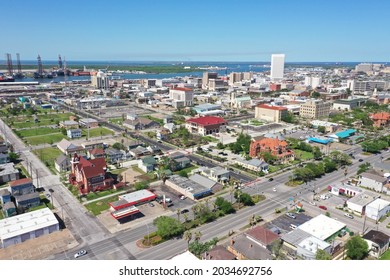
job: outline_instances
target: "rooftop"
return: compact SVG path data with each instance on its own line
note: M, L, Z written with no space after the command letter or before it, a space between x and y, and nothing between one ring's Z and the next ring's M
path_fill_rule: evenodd
M366 239L371 241L379 245L382 247L386 246L389 242L390 241L390 237L386 234L382 232L375 230L371 230L363 236L363 239Z
M124 200L128 202L129 203L139 201L145 199L153 198L157 196L149 190L140 190L138 191L132 192L127 194L121 195L118 197L119 201L122 200Z
M341 222L328 217L322 214L314 218L299 226L298 228L322 240L326 240L334 234L347 226L345 224Z
M264 104L257 105L258 108L273 110L284 111L288 109L285 107L280 106L276 106Z
M356 195L348 200L349 203L353 203L360 206L365 206L370 203L374 200L375 200L375 196L368 194L366 191L360 194Z
M0 239L4 240L9 238L40 229L40 228L47 227L54 225L58 225L58 221L54 215L49 208L44 208L38 210L0 220Z
M20 179L13 181L9 182L9 185L12 187L21 185L26 184L30 184L28 183L32 184L32 179L28 178L22 178L24 179Z
M377 210L378 212L382 210L390 205L390 202L386 200L379 198L376 199L367 205L367 207L370 207Z
M14 163L6 163L4 164L0 164L0 176L1 176L13 173L19 173L19 171L14 167Z
M212 116L202 116L204 117L195 118L191 118L185 121L191 123L196 123L199 125L205 126L206 125L211 125L222 124L227 122L226 120L220 117Z

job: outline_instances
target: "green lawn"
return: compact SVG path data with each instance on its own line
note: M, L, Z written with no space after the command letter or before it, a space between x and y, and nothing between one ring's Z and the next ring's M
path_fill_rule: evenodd
M390 260L390 249L389 249L381 256L380 260Z
M54 134L35 136L25 138L28 144L32 145L47 144L53 144L59 142L64 138L69 139L61 133L52 133Z
M108 120L112 123L115 123L121 125L123 122L123 118L111 118Z
M3 211L0 211L0 220L5 218L4 217Z
M100 213L109 209L109 204L107 203L113 202L118 200L118 196L115 196L111 197L87 204L85 206L92 214L96 216L100 214L102 214Z
M46 135L46 134L59 133L60 131L59 129L55 129L48 127L37 127L35 128L29 129L25 129L16 131L16 133L19 137L24 138L33 136Z
M110 174L111 173L115 175L117 175L127 170L127 168L118 168L120 169L110 170Z
M190 166L179 171L173 172L176 174L181 173L179 172L184 171L188 174L190 174L191 171L197 168L198 168L198 166L192 165L190 165Z
M33 151L38 157L54 174L56 173L55 169L54 162L62 153L58 148L52 147L47 147L49 148L38 149Z
M113 194L117 192L121 190L110 189L110 190L101 191L97 192L92 192L85 196L88 201L96 199L102 197L112 194Z
M309 160L314 158L313 153L299 150L294 150L295 155L296 157L301 159L302 160Z
M91 128L89 131L90 138L99 137L99 136L114 135L114 132L111 130L104 127L99 127L95 128ZM87 136L88 134L88 130L86 129L82 129L82 134L83 136Z
M6 123L12 127L17 129L20 128L38 127L48 125L56 125L59 121L69 120L69 117L75 115L71 113L60 113L58 114L54 112L51 114L47 114L37 115L39 122L35 124L34 118L31 116L20 116L10 117L7 119L5 119Z

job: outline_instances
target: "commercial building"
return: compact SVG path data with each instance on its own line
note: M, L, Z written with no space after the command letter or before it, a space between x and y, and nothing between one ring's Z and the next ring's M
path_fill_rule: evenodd
M80 119L79 122L80 126L88 128L95 128L99 126L99 122L97 120L90 118L82 118L84 119Z
M317 76L315 77L310 76L306 76L305 79L305 83L304 81L305 86L309 86L313 89L314 89L320 86L322 82L322 78Z
M195 118L191 118L187 120L185 126L187 130L191 133L195 134L199 134L204 136L216 133L222 132L226 130L227 122L226 120L220 117L212 116L202 116L204 117Z
M264 104L260 104L255 107L255 118L269 122L274 122L278 123L281 122L283 117L287 115L288 111L287 108L280 106L275 106Z
M48 234L55 232L59 230L59 223L55 216L48 207L34 211L0 220L0 244L2 248L6 248L12 245L16 244Z
M114 218L118 220L140 212L136 206L152 201L156 199L156 195L148 190L141 190L118 196L118 201L113 202L109 202L111 214Z
M175 87L169 90L169 98L174 100L172 102L174 108L193 106L193 91L192 89L183 87L184 88L177 87Z
M377 172L372 170L371 172L364 172L361 174L360 181L360 185L372 190L379 192L384 192L385 188L383 187L388 183L388 179L381 174Z
M304 231L317 238L324 241L328 241L338 234L342 229L345 229L346 225L338 220L333 219L321 214L297 227L301 230Z
M277 138L262 138L257 140L253 138L250 146L250 150L249 154L251 158L257 158L255 157L262 158L262 153L267 152L271 153L272 155L276 157L276 162L281 163L285 163L294 160L294 152L289 148L288 143L284 140L280 140Z
M381 127L387 127L390 123L390 113L384 112L378 112L380 113L375 113L370 115L371 120L374 122L373 126L376 127L380 128Z
M328 117L330 112L330 109L332 105L331 103L322 101L323 100L310 100L305 103L301 105L300 112L300 116L305 118L316 119L324 117Z
M358 193L348 200L347 201L347 205L348 209L352 210L356 215L362 216L366 214L366 211L367 205L374 201L377 197L377 195L373 193L366 191L365 191L361 193Z
M208 89L209 83L209 79L217 79L218 77L218 73L214 72L204 72L203 75L202 84L202 88L204 89Z
M181 194L193 200L198 199L216 192L222 189L222 185L214 181L202 176L198 174L195 174L188 178L179 176L180 175L174 175L170 177L166 180L165 184Z
M374 219L372 220L378 221L384 216L386 216L390 211L390 202L386 200L379 198L378 198L366 205L366 214L367 218Z
M386 81L360 81L352 80L350 84L350 88L353 92L358 93L373 92L375 89L379 91L387 89L388 85Z
M239 159L241 158L236 158L234 161L234 163L247 169L250 170L257 172L261 172L268 173L268 169L269 165L265 162L259 159L255 158L249 160Z
M284 68L285 58L285 54L272 54L271 61L271 80L282 80L284 76Z
M109 84L109 80L107 74L101 71L100 71L93 75L91 76L91 80L92 86L98 89L104 89L109 90L110 86Z
M335 100L333 103L333 109L335 110L346 111L344 110L350 111L355 108L364 106L364 105L367 101L367 99L363 98L351 98L349 99L343 99Z

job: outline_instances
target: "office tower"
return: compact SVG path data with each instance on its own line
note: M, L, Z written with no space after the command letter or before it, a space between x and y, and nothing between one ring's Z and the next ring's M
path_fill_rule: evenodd
M271 63L271 80L279 80L283 79L284 71L284 65L285 55L283 54L272 54Z

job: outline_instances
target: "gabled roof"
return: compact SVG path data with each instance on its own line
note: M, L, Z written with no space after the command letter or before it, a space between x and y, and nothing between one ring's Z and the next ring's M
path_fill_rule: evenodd
M68 156L62 154L62 156L61 154L58 158L57 156L56 162L59 166L60 165L65 161L69 161L70 163L70 160Z
M72 149L76 149L78 147L66 139L65 138L61 140L57 145L58 148L64 150L64 151Z
M381 113L376 113L371 115L371 118L374 120L386 120L386 121L390 120L390 113L384 112L379 112Z
M105 153L103 149L99 148L95 148L91 150L88 152L92 155L98 155L103 154Z
M196 123L203 126L210 125L222 124L227 122L226 120L220 117L212 116L203 116L205 117L193 118L186 120L186 122L191 123Z
M259 226L258 226L254 228L248 231L247 231L246 235L260 242L265 245L269 245L270 244L274 241L280 238L279 237L276 233L275 233L263 227Z
M390 241L390 237L386 234L380 231L375 230L371 230L363 236L363 239L366 239L371 241L379 245L381 248L387 245Z
M16 186L30 183L32 184L32 179L30 178L22 178L24 179L20 179L9 182L9 185L12 187Z
M278 138L274 139L275 138L264 138L257 141L253 141L252 144L257 145L257 144L261 146L270 148L271 149L275 149L281 146L285 147L289 145L288 144L287 142L283 140L279 140Z
M86 178L90 178L95 177L100 175L104 176L106 167L106 162L104 158L98 158L90 160L87 160L83 157L79 157L79 161L78 165L80 170L83 170L86 177Z

